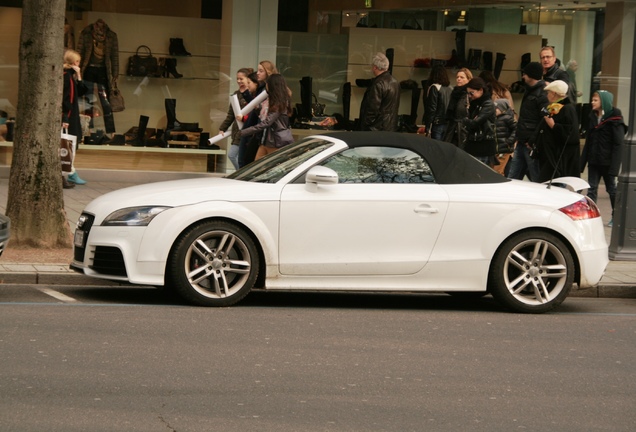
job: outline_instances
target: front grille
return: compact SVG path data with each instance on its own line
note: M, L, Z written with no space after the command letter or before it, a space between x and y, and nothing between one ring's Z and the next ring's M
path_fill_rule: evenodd
M84 260L86 248L86 243L91 229L94 222L94 216L87 213L83 213L80 217L85 219L81 227L76 228L76 231L79 230L84 232L83 241L81 245L74 244L74 260L79 262L83 262Z
M95 249L93 264L88 267L101 274L127 277L127 274L123 257L123 255L119 249L115 247L97 246Z

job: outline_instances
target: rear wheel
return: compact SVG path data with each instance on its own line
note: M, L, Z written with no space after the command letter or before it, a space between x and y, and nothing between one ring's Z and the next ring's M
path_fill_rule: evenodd
M253 240L240 226L224 221L210 221L201 223L189 229L177 240L169 261L170 281L178 293L189 302L204 306L229 306L244 298L252 288L257 278L259 266L257 249Z
M494 298L515 311L526 313L542 313L550 310L562 303L567 296L572 286L574 279L574 261L570 251L560 239L549 233L537 231L530 231L517 234L504 242L494 257L489 276L490 291Z

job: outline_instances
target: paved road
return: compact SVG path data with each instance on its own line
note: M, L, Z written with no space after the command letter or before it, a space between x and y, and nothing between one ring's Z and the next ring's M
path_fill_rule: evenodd
M133 431L436 431L585 430L636 431L634 360L636 356L636 299L567 299L557 313L535 316L506 313L490 297L470 304L442 295L390 295L293 293L252 293L237 307L218 309L187 307L169 303L157 290L133 288L68 287L18 286L4 286L0 293L0 429L15 431Z

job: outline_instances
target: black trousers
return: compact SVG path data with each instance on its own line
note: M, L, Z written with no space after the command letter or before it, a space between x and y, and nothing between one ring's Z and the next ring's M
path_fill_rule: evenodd
M108 97L110 90L110 83L108 79L108 75L105 67L88 66L85 70L83 78L89 90L89 94L94 94L96 89L101 109L106 133L113 133L117 130L115 128L114 117Z

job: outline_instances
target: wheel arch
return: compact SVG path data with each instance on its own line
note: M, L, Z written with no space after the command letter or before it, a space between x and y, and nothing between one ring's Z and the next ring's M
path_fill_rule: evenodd
M521 233L533 231L538 231L552 234L564 243L571 255L574 263L574 282L579 284L581 271L580 268L580 262L579 257L575 249L567 237L555 230L547 227L526 227L510 234L502 240L498 246L494 251L490 259L487 284L489 287L492 282L491 280L492 274L492 267L494 263L494 259L497 255L506 241L507 241L512 237Z
M230 223L236 225L245 231L250 237L254 243L257 249L259 261L258 275L255 284L255 288L263 288L265 285L266 273L266 257L263 247L259 238L250 227L238 220L221 216L214 216L201 219L194 221L183 229L178 236L176 236L170 248L168 256L170 257L175 251L176 244L187 234L189 230L202 223L214 222L216 221ZM164 283L167 287L170 282L169 260L166 260L164 271Z

